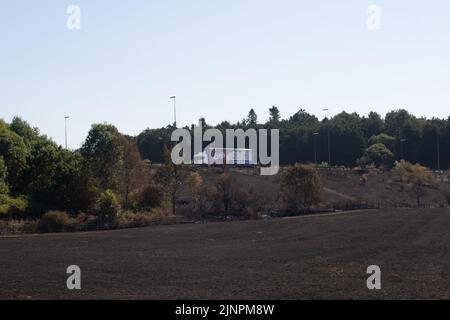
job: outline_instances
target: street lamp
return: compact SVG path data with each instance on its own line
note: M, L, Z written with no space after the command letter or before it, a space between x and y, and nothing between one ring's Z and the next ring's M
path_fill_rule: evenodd
M316 132L314 134L313 132L314 142L314 151L315 163L317 166L317 137L319 134L320 133Z
M330 140L330 131L329 122L327 125L327 129L328 151L328 165L331 166L331 157ZM327 108L322 110L325 112L325 116L329 121L328 117L328 113L329 109Z
M440 150L439 135L439 131L437 128L436 133L436 139L437 155L437 162L438 170L440 173L441 169L440 154Z
M174 103L174 127L176 127L177 120L176 117L176 96L171 96L170 99L172 99Z
M65 149L67 149L67 121L70 117L71 116L66 116L64 117L65 121Z

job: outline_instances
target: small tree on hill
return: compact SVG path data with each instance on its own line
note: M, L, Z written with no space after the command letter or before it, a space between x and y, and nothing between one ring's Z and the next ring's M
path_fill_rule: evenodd
M101 193L97 201L96 207L96 211L99 218L103 221L114 222L121 210L120 203L116 195L112 190L109 189Z
M287 168L282 178L281 191L282 189L282 195L285 201L290 208L297 211L302 211L310 209L315 204L319 203L322 188L320 178L317 172L313 166L301 164L298 163Z
M366 149L363 155L358 161L359 165L365 166L373 164L379 166L392 167L394 159L394 155L383 143L377 143L372 145Z
M122 165L120 169L120 186L122 197L123 205L125 210L129 209L129 202L131 193L138 188L144 179L146 173L145 170L146 166L144 161L142 161L138 148L136 144L126 140L123 143L123 158Z
M217 176L217 177L214 181L214 205L218 210L222 210L226 218L231 208L233 196L232 177L227 171Z
M402 160L400 162L396 162L393 172L394 175L399 182L405 185L409 188L410 192L416 199L417 207L421 207L423 198L427 193L429 187L433 187L437 185L437 180L433 174L431 173L429 169L419 164L412 164L406 161Z
M169 200L172 210L172 214L175 215L176 213L176 204L181 186L184 180L185 176L185 172L182 167L174 164L171 159L171 151L165 145L163 150L164 159L164 163L158 171L156 176L156 180L158 184L163 190L165 195Z
M203 181L201 175L197 172L194 171L189 174L187 178L187 182L190 189L192 199L193 209L195 211L199 210L200 197L200 193Z

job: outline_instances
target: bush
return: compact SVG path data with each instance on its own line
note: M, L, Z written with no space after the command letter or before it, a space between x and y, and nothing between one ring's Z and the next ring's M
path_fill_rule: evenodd
M431 171L427 168L419 164L413 164L403 160L395 163L395 166L392 172L396 181L407 187L412 195L416 197L417 207L421 207L422 203L422 199L428 192L428 188L436 187L438 185L438 181Z
M123 212L119 214L118 219L118 228L127 228L142 227L159 224L168 219L168 213L159 208L150 211L150 212L141 213L141 212L136 213L130 212Z
M26 210L28 206L27 200L23 197L13 198L9 196L4 194L0 194L0 216L5 215L12 215L23 214Z
M66 212L56 211L48 211L41 219L39 225L39 230L42 232L61 232L64 230L64 226L69 223L70 219L70 217Z
M17 234L32 233L36 233L38 230L38 222L34 220L0 220L0 234Z
M395 137L388 135L384 133L380 133L382 134L372 136L369 140L368 142L369 146L377 144L382 144L387 147L390 151L394 150L396 141L397 140Z
M6 166L4 162L3 156L0 156L0 194L8 194L9 192L9 187L6 181L7 179L7 170Z
M283 175L281 187L282 191L282 195L286 203L290 209L298 211L299 210L306 210L310 209L312 205L319 203L320 199L321 189L322 189L319 175L314 167L297 163L293 166L288 167Z
M212 198L213 208L215 212L220 213L224 213L225 217L227 216L231 207L233 195L233 191L232 178L229 173L223 173L218 175L214 181L214 186L212 191L209 196Z
M392 167L394 160L394 155L384 144L380 143L376 143L367 148L364 153L362 157L358 159L357 163L362 166L367 166L373 164L376 166Z
M259 199L256 199L255 195L252 190L246 191L239 189L232 191L231 203L231 207L235 216L241 217L245 219L254 219L257 214L256 206Z
M117 197L113 191L109 189L100 194L100 195L96 205L96 212L99 218L105 221L115 221L119 213L121 208Z
M131 197L132 203L132 208L136 211L148 211L152 209L160 206L163 200L163 194L160 189L153 185L149 185L139 191Z
M203 181L202 177L199 173L194 171L189 174L187 178L187 183L189 187L191 194L193 211L195 212L199 209L199 205L201 196L201 188Z

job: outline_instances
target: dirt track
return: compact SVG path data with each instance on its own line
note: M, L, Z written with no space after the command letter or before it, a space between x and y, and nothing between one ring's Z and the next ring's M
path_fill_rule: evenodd
M450 299L450 210L423 210L371 211L275 220L167 226L93 233L59 234L0 238L0 299L73 299L112 298L123 299L248 299L377 298L409 298ZM82 268L82 290L74 293L66 289L66 267L74 263ZM382 268L382 291L369 291L366 287L366 267L375 264Z

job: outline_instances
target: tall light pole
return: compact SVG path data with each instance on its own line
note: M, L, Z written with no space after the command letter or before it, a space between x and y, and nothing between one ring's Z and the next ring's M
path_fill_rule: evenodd
M437 163L439 173L441 171L440 154L440 150L439 135L439 131L437 128L436 133L436 138L437 154Z
M172 99L174 103L174 126L175 128L177 124L176 111L176 96L171 96L170 99Z
M66 116L64 117L65 121L65 148L66 150L68 146L67 145L67 121L70 117L71 116Z
M317 137L319 134L320 133L317 132L313 133L314 141L314 149L315 163L317 166L317 160L318 162L317 157Z
M329 122L328 113L329 109L327 108L322 110L325 112L325 116L328 121L327 125L327 129L328 151L328 165L331 166L331 157L330 140L330 131Z

